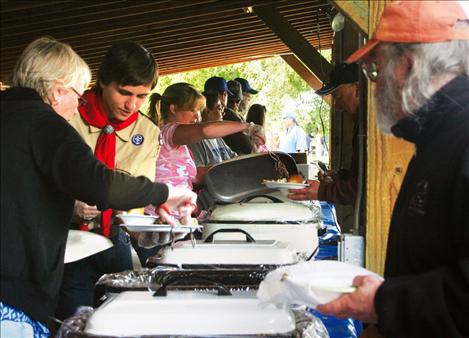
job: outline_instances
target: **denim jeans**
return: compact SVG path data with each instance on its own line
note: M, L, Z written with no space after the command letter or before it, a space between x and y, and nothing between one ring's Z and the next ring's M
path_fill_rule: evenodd
M79 306L94 306L95 302L95 297L94 292L95 284L103 274L119 272L126 270L132 270L132 264L129 235L119 228L117 234L109 240L113 241L114 246L104 251L78 261L66 264L64 268L64 275L60 291L58 307L56 313L58 319L63 320L73 315Z

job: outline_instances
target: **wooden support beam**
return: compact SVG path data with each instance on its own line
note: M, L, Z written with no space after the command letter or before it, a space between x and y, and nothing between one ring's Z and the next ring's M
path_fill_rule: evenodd
M355 27L362 31L366 37L369 33L369 0L331 0L333 6L337 8L340 12L346 16L354 23ZM379 1L383 3L383 1Z
M293 69L294 69L297 74L315 91L322 87L322 83L315 74L310 71L295 55L291 54L281 55L282 59ZM324 100L331 106L331 95L325 95Z
M329 63L281 14L274 6L257 6L253 8L254 13L267 25L298 58L303 64L323 82L327 81L332 66Z

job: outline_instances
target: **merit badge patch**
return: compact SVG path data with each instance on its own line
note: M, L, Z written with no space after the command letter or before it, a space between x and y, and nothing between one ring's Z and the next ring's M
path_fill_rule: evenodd
M142 144L144 142L144 138L143 135L139 134L137 134L132 136L131 141L134 145L138 146Z

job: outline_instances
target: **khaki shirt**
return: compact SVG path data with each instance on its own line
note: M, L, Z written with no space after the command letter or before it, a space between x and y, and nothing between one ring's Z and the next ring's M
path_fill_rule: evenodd
M137 121L126 128L116 131L116 152L115 159L116 161L114 170L127 173L133 176L145 176L154 182L156 175L156 160L159 154L160 148L159 138L160 130L150 118L140 112ZM78 132L84 140L92 149L94 153L98 138L101 132L101 129L88 125L82 118L80 114L75 114L70 123ZM98 217L88 224L90 229L99 227L100 217Z
M138 176L143 175L153 181L155 180L156 172L156 160L160 150L159 139L159 128L145 115L140 112L137 121L126 128L116 131L116 157L115 170L127 173L133 176ZM78 132L89 146L95 151L96 144L101 132L101 129L88 125L82 118L80 114L76 114L69 122Z

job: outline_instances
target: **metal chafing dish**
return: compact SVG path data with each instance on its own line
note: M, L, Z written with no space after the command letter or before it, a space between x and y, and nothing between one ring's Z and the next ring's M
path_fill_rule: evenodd
M265 180L274 180L283 176L298 173L295 161L290 155L280 152L261 153L241 157L215 165L207 173L205 178L206 190L202 198L205 202L211 201L209 210L198 221L204 226L202 238L209 238L216 231L232 228L237 228L246 231L256 240L270 240L285 241L305 257L310 257L318 247L318 230L322 229L322 217L319 205L311 203L306 204L290 201L285 198L279 198L277 191L269 188L261 183ZM238 239L243 238L238 234L217 234L217 239Z
M176 336L195 337L328 337L327 331L320 320L301 309L295 310L285 307L276 307L272 305L261 304L252 291L233 291L228 295L219 295L224 293L222 286L218 286L219 294L209 291L170 291L164 296L156 296L151 292L134 291L124 292L111 299L95 310L90 308L84 309L78 314L66 320L59 331L63 338L87 337L172 337Z
M299 258L295 250L283 242L269 241L256 241L247 233L242 234L247 237L247 241L216 241L207 243L199 242L193 248L192 243L178 242L173 248L167 247L154 257L149 258L148 265L149 269L138 271L126 271L102 276L97 283L95 293L99 299L107 299L111 295L124 291L135 290L155 290L162 285L171 282L170 289L210 288L210 283L214 282L223 284L229 288L240 289L256 289L267 273L281 266L294 264L298 262ZM236 234L241 230L235 229Z
M318 247L318 230L321 226L321 214L302 204L286 202L282 203L251 203L236 203L218 206L211 211L211 212L204 220L200 221L204 228L202 238L209 238L215 232L231 228L236 228L241 229L247 232L256 240L273 240L282 241L287 243L305 258L311 257ZM221 233L216 235L218 239L240 239L240 234L226 233Z

